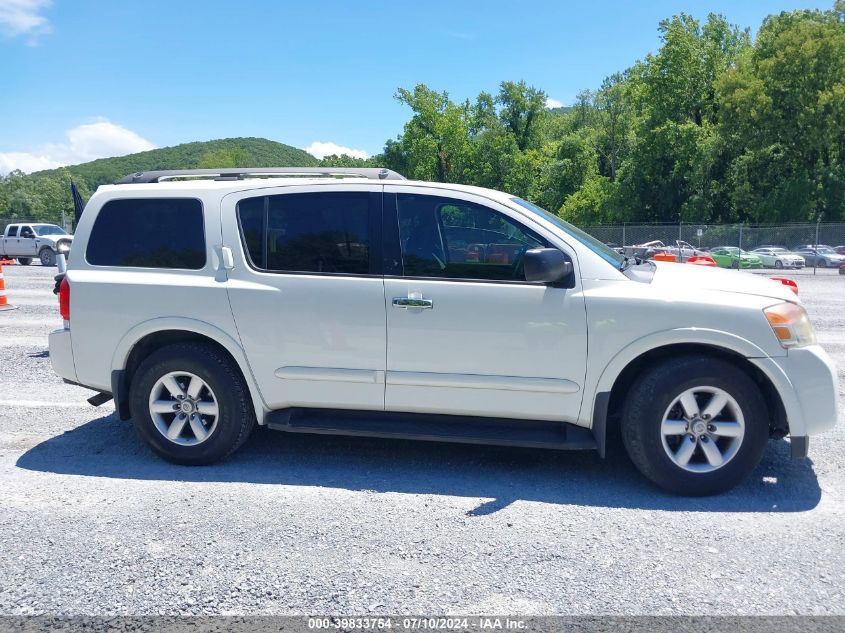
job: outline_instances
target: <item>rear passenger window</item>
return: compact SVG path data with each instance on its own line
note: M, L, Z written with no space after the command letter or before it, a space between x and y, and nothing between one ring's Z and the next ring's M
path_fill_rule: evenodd
M350 274L367 274L369 270L370 231L369 226L369 194L365 192L326 192L321 193L287 194L241 200L238 205L238 215L243 242L253 265L263 270L278 272L308 272Z
M86 255L87 260L91 265L108 266L182 269L202 269L206 264L206 254L202 206L199 200L183 198L162 199L141 198L114 200L105 204L96 218L88 243Z
M15 237L17 236L18 228L17 226L14 226L9 229L8 233L8 237Z

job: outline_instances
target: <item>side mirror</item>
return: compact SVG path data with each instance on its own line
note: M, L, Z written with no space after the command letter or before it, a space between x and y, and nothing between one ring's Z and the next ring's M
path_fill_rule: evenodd
M574 282L574 267L569 257L559 250L554 248L534 248L526 251L523 259L524 271L526 281L550 284L563 283L568 287L574 287L568 284Z

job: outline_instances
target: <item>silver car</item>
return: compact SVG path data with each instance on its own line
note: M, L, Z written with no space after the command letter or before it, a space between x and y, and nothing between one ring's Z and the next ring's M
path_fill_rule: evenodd
M805 259L800 255L780 247L762 247L751 251L751 252L759 257L762 261L765 267L771 267L779 269L790 268L798 269L805 267Z

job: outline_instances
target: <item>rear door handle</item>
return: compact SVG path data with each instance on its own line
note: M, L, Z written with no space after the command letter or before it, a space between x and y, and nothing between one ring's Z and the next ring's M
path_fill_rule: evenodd
M400 308L433 309L433 300L429 299L409 297L396 297L391 301L394 307Z

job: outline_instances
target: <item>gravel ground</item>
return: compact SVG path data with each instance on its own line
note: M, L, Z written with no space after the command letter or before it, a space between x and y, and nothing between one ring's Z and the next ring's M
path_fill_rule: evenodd
M771 442L759 469L743 487L717 498L685 499L665 495L644 481L622 454L603 461L591 453L569 453L256 432L244 448L224 464L200 468L179 467L160 461L143 445L130 424L116 421L111 403L95 410L84 402L91 392L64 384L51 372L46 333L60 325L56 299L50 292L54 269L13 266L4 268L9 299L20 308L0 316L0 614L357 614L380 613L658 614L845 614L845 424L811 442L810 460L791 462L786 441ZM794 273L823 344L845 371L845 278L828 271Z

